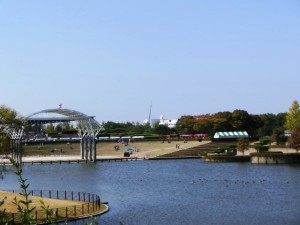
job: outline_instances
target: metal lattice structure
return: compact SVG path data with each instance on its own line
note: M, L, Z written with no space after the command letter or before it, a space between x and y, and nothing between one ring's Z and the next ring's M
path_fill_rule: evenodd
M23 128L19 129L13 129L9 132L10 136L10 148L12 152L12 158L18 163L22 163L22 154L23 156L22 147L22 140L24 133L24 132Z
M0 127L4 128L2 130L2 131L10 136L10 144L11 156L17 163L21 163L22 161L22 140L24 133L23 127L16 128L11 126L12 125L4 124L2 122L0 118Z
M34 113L27 117L27 121L33 125L42 124L61 122L66 122L77 121L77 126L78 134L81 139L80 144L80 150L81 158L91 161L96 161L96 143L97 145L96 138L97 134L103 129L101 125L94 119L94 116L88 116L80 112L74 110L66 109L62 109L49 109ZM62 116L60 117L34 117L39 114L57 114Z

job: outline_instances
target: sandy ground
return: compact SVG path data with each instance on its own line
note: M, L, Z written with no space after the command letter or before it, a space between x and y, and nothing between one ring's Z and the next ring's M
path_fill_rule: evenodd
M146 141L142 142L137 142L129 143L126 145L122 143L110 142L98 142L97 147L97 159L114 158L118 158L122 157L127 147L133 149L131 157L145 158L149 158L153 157L180 150L176 149L176 145L180 145L180 149L184 149L205 144L208 142L188 141L186 144L182 141L172 141L171 143L165 142L163 143L159 141L152 141L147 142ZM80 160L80 148L79 143L74 143L72 144L46 145L24 146L25 153L23 157L23 162L42 161L67 160ZM0 162L8 162L8 159L0 159ZM119 146L119 150L115 151L115 146Z
M124 143L110 142L97 142L97 159L114 158L122 158L126 148L131 148L137 151L132 151L131 157L145 158L149 158L154 157L172 152L177 151L176 145L180 145L180 149L185 149L196 146L202 145L207 143L209 143L205 141L201 142L195 141L188 141L186 144L182 141L172 141L171 143L165 142L163 143L159 141L136 141L125 145ZM79 143L52 144L38 145L24 146L24 152L23 161L26 162L39 161L80 160L80 147ZM296 153L295 149L285 148L277 149L271 148L271 151L281 151L284 153ZM248 155L253 152L257 151L251 147L250 149L245 151L244 155ZM2 159L0 156L0 162L9 162L8 159ZM119 150L115 151L115 146L119 146ZM237 152L237 155L243 155L243 152Z

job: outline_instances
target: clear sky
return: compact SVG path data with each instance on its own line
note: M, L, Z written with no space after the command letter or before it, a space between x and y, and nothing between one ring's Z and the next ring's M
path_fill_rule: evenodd
M170 119L177 118L183 115L195 115L242 109L254 114L287 112L293 100L300 100L300 0L253 0L249 1L235 0L144 0L112 0L108 1L94 0L0 0L0 103L13 108L24 116L44 109L57 108L61 102L63 108L74 109L89 115L94 115L98 121L133 122L140 122L148 117L150 104L152 100L152 118L158 118L161 114Z

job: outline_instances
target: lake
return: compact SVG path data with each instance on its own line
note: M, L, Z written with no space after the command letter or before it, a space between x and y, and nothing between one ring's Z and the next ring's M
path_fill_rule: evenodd
M102 200L109 203L110 211L97 218L101 225L116 225L122 223L126 225L186 225L210 224L214 225L227 224L251 224L255 225L280 224L300 224L300 165L252 165L248 163L208 163L198 159L188 159L184 160L145 160L122 162L109 162L82 164L30 165L23 167L24 177L29 179L31 189L81 191L98 194ZM5 165L5 171L1 183L0 189L20 189L16 177L13 173L13 168ZM68 224L84 224L83 220Z

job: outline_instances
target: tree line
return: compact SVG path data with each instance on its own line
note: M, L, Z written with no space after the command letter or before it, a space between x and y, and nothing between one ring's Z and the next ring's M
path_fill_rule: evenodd
M148 135L155 134L159 135L174 134L194 134L203 133L208 134L212 137L215 132L224 131L247 131L251 137L257 137L272 136L274 140L280 142L284 135L284 130L288 130L292 131L290 135L294 137L300 128L300 109L298 101L294 100L288 112L286 112L275 114L270 113L262 114L250 114L244 110L237 109L232 112L227 111L201 115L197 116L187 115L181 116L178 121L175 128L170 128L165 125L155 124L152 128L149 123L145 124L130 122L121 123L110 121L101 123L105 130L100 134L105 135L109 134L126 135ZM25 122L22 118L15 110L3 105L0 105L0 149L9 146L8 140L9 138L5 129L16 127L22 125L25 127L25 131L28 132L36 130L47 133L54 133L65 132L76 133L76 129L72 124L66 123L50 124L43 126L33 127Z
M216 132L233 131L247 131L249 135L253 137L257 137L270 136L275 128L283 128L285 123L285 119L288 113L284 113L274 114L270 113L258 115L253 115L244 110L235 110L232 112L226 111L213 114L208 114L197 116L182 116L178 121L176 125L176 130L180 133L189 133L193 134L200 133L204 133L208 134L212 137Z

